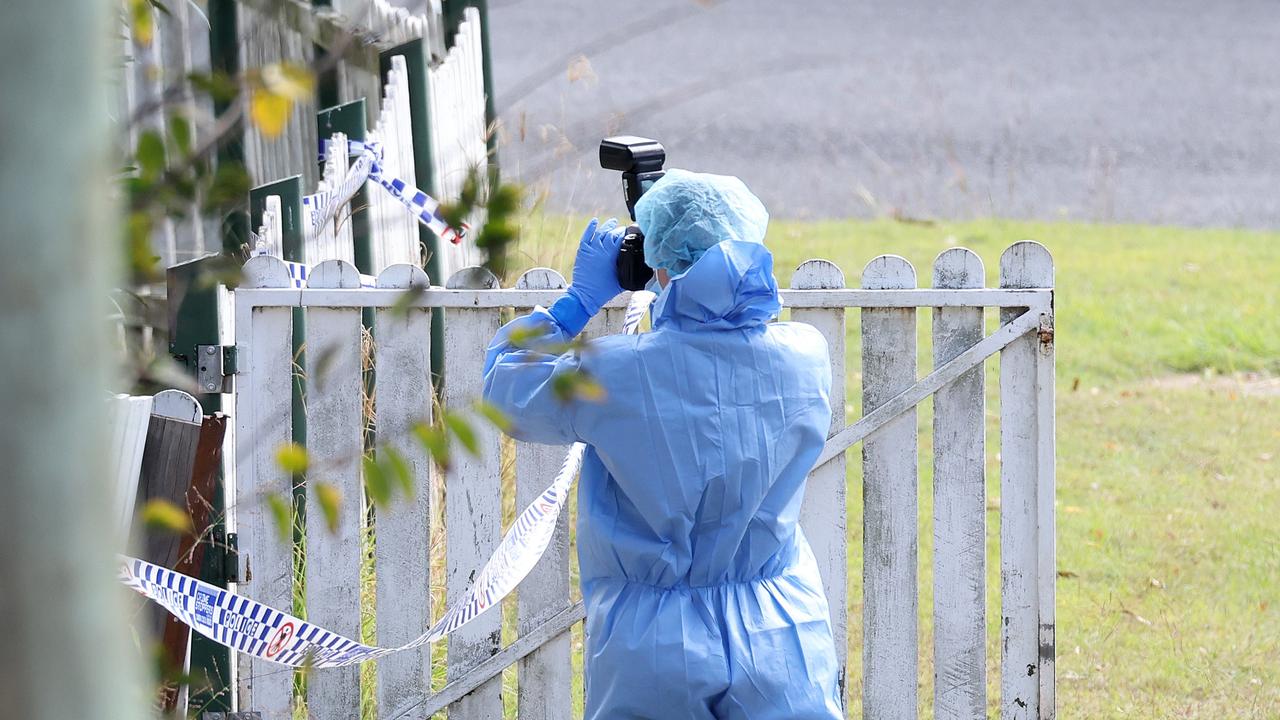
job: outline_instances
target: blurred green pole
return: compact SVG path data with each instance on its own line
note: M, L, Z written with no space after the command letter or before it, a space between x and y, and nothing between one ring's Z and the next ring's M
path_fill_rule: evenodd
M109 202L107 97L111 70L121 61L107 54L107 40L120 34L108 21L119 16L119 4L97 0L5 0L0 3L0 157L0 369L0 463L0 627L5 628L0 661L0 714L6 717L47 720L83 717L128 719L144 717L146 695L141 686L138 658L126 641L125 591L115 579L115 529L108 499L111 476L105 470L107 376L115 359L106 342L107 292L122 252Z

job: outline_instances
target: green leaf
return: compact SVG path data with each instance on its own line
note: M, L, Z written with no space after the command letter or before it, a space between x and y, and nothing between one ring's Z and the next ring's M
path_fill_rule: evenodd
M554 378L552 386L553 392L561 402L567 402L575 400L581 400L589 402L598 402L604 399L606 393L603 387L597 381L584 371L574 371L559 374Z
M150 46L154 38L155 24L151 3L146 0L128 0L129 20L134 42L138 45L145 47Z
M430 454L435 462L442 468L447 469L451 464L451 456L448 435L442 428L424 423L416 423L412 429L413 434Z
M290 541L292 525L292 512L290 503L276 493L267 494L266 500L280 541L285 542Z
M181 534L190 533L192 529L190 519L187 513L176 505L164 499L155 498L147 502L140 511L141 518L147 528Z
M327 526L330 532L336 532L339 526L339 513L342 497L341 491L335 486L329 483L321 482L315 482L312 487L322 511Z
M174 115L169 118L168 126L169 136L173 143L173 145L182 156L188 155L191 150L191 122L185 117Z
M217 165L208 195L208 202L213 206L226 208L233 207L245 203L251 186L251 179L244 166L235 162L224 162Z
M154 254L151 244L151 234L153 226L153 219L149 213L141 211L130 212L127 222L128 232L127 243L128 265L134 280L140 284L152 281L160 276L157 268L159 258Z
M440 216L450 227L459 228L464 224L469 213L469 209L459 203L444 202L439 205L438 211Z
M459 204L469 211L477 205L479 198L479 174L477 168L472 167L468 172L464 180L459 196Z
M194 88L209 95L212 100L221 103L229 102L237 96L239 88L235 80L224 72L217 71L210 73L191 73L188 78Z
M512 423L509 417L494 405L483 401L479 401L475 403L475 410L503 433L509 433L512 427Z
M447 427L469 453L474 456L479 456L479 447L477 438L474 430L466 420L458 414L445 411L444 416L444 422Z
M154 130L147 130L139 135L135 156L137 163L141 170L142 176L147 179L155 179L160 175L165 166L165 152L163 140L158 132Z
M410 467L402 454L394 446L386 445L381 448L379 458L390 471L390 473L399 484L406 497L412 499L415 494L414 480Z
M308 455L306 449L297 443L288 443L280 447L277 452L276 459L277 463L283 471L292 474L300 474L306 471L308 464Z
M384 507L391 501L391 487L389 478L384 474L383 469L372 456L366 455L362 462L365 488L375 507Z
M414 283L397 296L395 302L391 308L391 312L399 316L403 316L407 315L409 308L413 306L424 294L427 288L425 284Z
M519 210L523 200L523 191L519 185L507 183L499 183L491 192L487 204L487 210L490 218L504 220L515 215Z

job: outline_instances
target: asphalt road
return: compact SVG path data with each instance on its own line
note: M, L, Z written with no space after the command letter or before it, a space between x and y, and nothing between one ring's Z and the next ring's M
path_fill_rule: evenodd
M775 216L810 218L892 215L916 218L1005 217L1280 228L1280 4L1274 0L989 0L967 3L902 0L886 3L663 0L490 0L495 96L504 127L501 154L505 172L545 194L547 207L588 212L622 211L617 176L597 168L598 138L618 131L655 137L667 146L671 166L739 175L761 196Z

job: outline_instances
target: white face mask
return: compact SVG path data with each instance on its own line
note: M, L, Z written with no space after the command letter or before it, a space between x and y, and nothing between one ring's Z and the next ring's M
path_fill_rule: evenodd
M665 287L659 282L656 272L655 275L646 283L645 290L659 295Z

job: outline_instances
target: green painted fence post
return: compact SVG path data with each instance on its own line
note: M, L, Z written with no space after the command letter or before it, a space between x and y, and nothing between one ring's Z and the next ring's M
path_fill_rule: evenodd
M434 197L439 197L434 170L434 157L430 131L432 117L428 91L430 56L425 39L416 39L380 53L381 74L385 78L390 69L391 57L398 55L404 56L406 63L415 172L414 182L419 189ZM444 280L440 264L440 239L431 231L419 223L419 236L423 267L431 283L443 286ZM443 311L432 310L431 331L431 362L434 381L438 387L443 367Z

